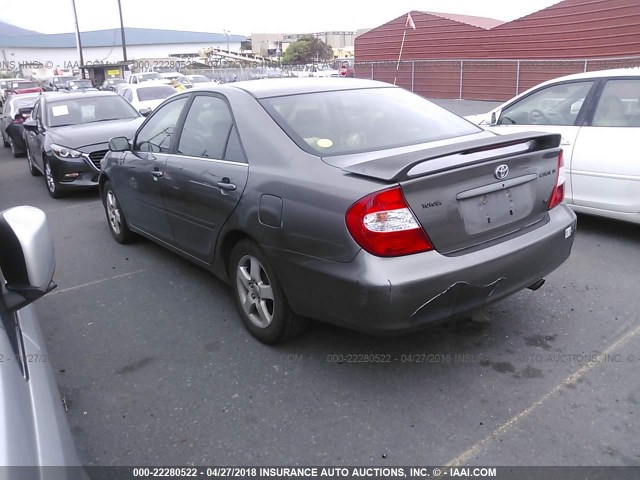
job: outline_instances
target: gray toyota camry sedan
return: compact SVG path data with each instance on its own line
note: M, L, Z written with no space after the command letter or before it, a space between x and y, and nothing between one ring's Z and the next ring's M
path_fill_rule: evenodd
M290 338L302 330L310 317L371 333L406 332L492 302L526 288L538 289L546 276L569 258L577 219L563 202L565 174L559 135L532 132L498 136L482 129L410 92L388 84L365 80L293 78L242 82L192 90L170 97L148 117L132 139L114 137L102 164L99 182L108 224L115 239L124 244L140 234L208 269L229 284L243 324L260 342L275 343Z

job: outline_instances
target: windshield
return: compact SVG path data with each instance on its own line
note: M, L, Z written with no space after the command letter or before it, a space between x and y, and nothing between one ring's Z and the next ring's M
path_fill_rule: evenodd
M203 83L211 81L207 78L207 77L199 75L195 75L197 76L191 76L187 78L193 83Z
M76 80L76 78L71 76L67 76L63 77L53 77L53 83L56 84L63 84L67 82L67 81Z
M140 75L140 79L141 81L145 81L159 79L163 79L163 78L159 73L153 72L149 72L151 73L145 73Z
M176 93L176 89L168 85L156 85L158 86L153 86L141 88L137 89L137 93L139 101L143 101L164 99Z
M83 80L79 81L73 81L67 82L66 86L70 89L86 88L90 88L93 86L91 82L87 80Z
M25 82L14 82L12 86L12 88L17 90L21 89L25 89L38 87L40 86L37 82L33 82L27 81Z
M51 127L71 125L108 120L125 119L134 118L139 116L135 109L123 98L114 94L115 95L86 97L74 99L66 99L47 103L47 110L48 126Z
M262 105L286 133L304 150L318 156L330 156L379 150L423 143L477 133L482 130L459 116L401 88L376 88L325 92L275 97L261 100Z

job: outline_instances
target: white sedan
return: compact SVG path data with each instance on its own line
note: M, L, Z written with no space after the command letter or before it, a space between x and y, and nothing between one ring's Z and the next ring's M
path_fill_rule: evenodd
M561 134L567 176L565 197L568 204L576 211L640 224L640 107L640 68L597 71L571 75L547 81L524 92L486 114L469 116L467 119L495 133L504 134L535 130Z
M128 85L117 92L132 104L141 114L146 115L155 108L167 98L176 93L177 91L173 86L151 81L133 85Z

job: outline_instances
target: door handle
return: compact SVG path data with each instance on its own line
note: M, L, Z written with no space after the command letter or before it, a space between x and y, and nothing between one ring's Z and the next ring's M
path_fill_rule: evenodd
M230 183L230 179L228 177L224 177L221 181L217 182L217 186L223 190L232 191L236 190L236 188L237 188L235 184Z
M155 178L159 178L163 177L163 172L159 170L153 170L152 172L151 170L151 176L152 174Z

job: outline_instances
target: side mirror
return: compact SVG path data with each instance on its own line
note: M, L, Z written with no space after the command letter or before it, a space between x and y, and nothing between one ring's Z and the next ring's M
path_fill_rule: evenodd
M131 150L131 145L129 141L126 137L120 136L122 137L115 137L109 140L109 149L114 152L123 152Z
M493 126L497 125L497 123L501 113L501 110L496 110L491 113L490 121L490 125Z
M142 116L146 117L150 114L152 110L149 108L143 108L139 110L139 112Z
M37 121L32 118L29 119L23 122L23 128L28 131L37 132L38 130L38 126Z
M37 208L29 206L18 206L0 212L0 267L4 281L0 288L0 312L5 313L14 312L38 299L57 286L52 280L55 268L54 248L45 213Z

